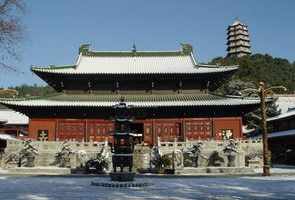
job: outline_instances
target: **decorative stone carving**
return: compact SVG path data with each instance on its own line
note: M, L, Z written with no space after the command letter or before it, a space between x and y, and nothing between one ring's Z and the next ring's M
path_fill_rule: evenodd
M227 166L230 167L235 167L235 162L238 151L237 148L237 144L234 140L230 139L228 143L229 144L226 144L223 150L224 153L227 158L228 161Z
M161 158L160 149L159 151L158 145L157 147L156 145L152 147L151 152L151 159L150 161L152 170L153 169L158 169L158 170L162 167Z
M224 159L220 154L218 151L213 151L211 155L209 157L208 162L208 166L213 166L218 167L223 166L225 161L224 160Z
M188 167L199 167L199 158L203 158L207 160L209 159L202 153L203 149L203 143L201 142L199 142L195 145L194 145L190 148L184 151L184 166Z
M169 153L166 153L164 154L159 151L159 147L158 146L154 146L152 149L151 161L152 169L153 169L160 173L174 173L173 170L179 166L183 165L182 164L182 152L178 150L177 151L173 151Z
M83 169L85 168L86 164L86 163L89 159L89 158L86 151L84 150L78 150L76 155L77 157L77 161L78 161L80 166L79 167Z
M174 167L175 169L180 168L184 167L183 166L183 152L180 150L176 150L173 152L174 160L173 158L174 162Z
M66 141L64 141L61 146L61 147L60 151L56 153L55 158L54 166L55 165L56 165L60 167L65 167L70 168L71 166L71 160L70 156L73 152L70 144Z
M105 173L109 168L110 163L109 158L108 152L107 149L107 141L105 144L98 153L95 159L91 159L86 162L85 167L86 171L89 173L93 172L98 173Z
M21 150L18 152L9 154L5 160L5 164L9 166L10 165L15 165L18 167L34 167L35 165L34 160L35 162L35 156L38 155L38 150L30 144L33 142L30 140L28 140L23 142L23 146Z
M246 166L250 167L255 168L261 167L263 163L262 164L263 156L262 151L257 151L255 152L249 152L245 157Z

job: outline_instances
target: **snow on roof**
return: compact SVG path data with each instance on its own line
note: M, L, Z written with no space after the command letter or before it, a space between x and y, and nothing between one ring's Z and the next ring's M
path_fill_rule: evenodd
M278 96L278 101L277 99L276 103L279 107L279 110L280 108L282 113L283 113L287 112L289 108L294 108L295 106L295 96Z
M178 55L170 56L172 55L164 56L111 56L90 56L80 55L78 60L75 66L70 67L58 68L51 67L47 68L42 68L36 67L32 68L33 71L37 71L53 73L70 74L156 74L163 73L167 74L176 73L209 73L220 72L233 71L239 68L236 66L227 67L217 66L213 67L201 66L197 66L192 55Z
M291 111L286 112L274 117L268 118L267 121L272 121L280 119L283 119L288 117L295 116L295 109L293 110L289 110Z
M74 65L57 66L51 65L48 67L43 67L33 66L31 71L37 72L61 74L196 74L228 72L237 70L239 66L209 66L199 65L194 57L192 45L188 44L181 44L183 49L175 51L137 51L134 49L131 51L91 51L88 44L82 44L79 49L79 54Z
M6 134L1 134L0 132L0 140L18 140L10 135Z
M247 126L242 126L242 133L245 134L249 134L255 131L257 129L253 128L248 129Z
M294 116L295 116L295 96L290 95L288 96L278 96L278 100L276 101L276 105L277 103L279 109L281 109L281 114L277 116L273 117L267 119L267 121L272 121L289 117Z
M160 100L153 101L149 101L145 100L141 101L127 101L128 105L131 105L135 107L149 107L182 106L225 106L248 105L257 105L260 101L255 98L251 99L231 98L219 98L221 99L209 100L190 100L192 99L186 100L179 100L181 99L170 100L158 101ZM38 99L36 100L28 100L6 101L2 101L3 104L10 105L24 106L35 107L44 107L57 106L61 107L66 106L98 107L111 107L119 102L117 101L68 101L70 100L64 101L59 101L43 99Z
M4 121L8 122L5 124L21 125L25 125L29 123L29 118L25 115L22 114L18 112L13 111L13 110L6 109L4 110L0 110L0 121Z
M193 61L190 56L175 56L159 57L161 56L141 57L134 56L126 57L94 57L82 56L74 72L79 73L95 73L98 71L101 73L119 73L117 74L126 73L165 73L169 72L173 73L184 72L188 72L192 71L195 67Z
M280 131L271 133L268 134L268 138L285 137L283 136L294 136L295 134L295 129L291 129L291 130L284 131Z
M239 20L235 20L232 25L234 26L237 25L242 24Z

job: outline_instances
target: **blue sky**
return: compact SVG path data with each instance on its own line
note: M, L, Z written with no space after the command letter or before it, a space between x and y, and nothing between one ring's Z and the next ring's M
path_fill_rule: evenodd
M197 60L201 62L206 62L215 57L226 55L226 28L237 17L249 26L253 53L268 53L276 57L286 58L293 62L295 58L295 0L278 1L264 0L163 0L54 0L47 1L29 0L27 4L27 11L23 20L25 27L25 38L21 45L20 54L21 60L16 63L17 69L24 73L16 73L0 69L0 87L5 87L23 84L46 84L35 75L30 72L30 65L37 65L46 66L52 64L60 65L74 63L77 55L78 48L81 43L91 43L94 50L131 50L132 45L135 41L138 50L176 50L180 48L179 43L186 42L193 44Z

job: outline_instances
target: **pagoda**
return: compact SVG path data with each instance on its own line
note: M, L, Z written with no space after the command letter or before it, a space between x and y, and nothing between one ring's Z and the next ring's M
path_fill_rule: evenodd
M29 138L37 140L44 138L44 132L48 141L65 140L88 141L103 141L107 139L112 142L115 129L114 122L110 117L116 115L113 106L119 103L122 98L127 106L132 105L128 112L136 119L133 123L131 132L135 134L134 139L136 143L142 143L153 146L159 138L163 141L207 139L242 138L242 115L255 109L259 106L259 100L244 98L220 96L211 93L219 87L238 70L238 66L220 66L199 64L194 57L192 45L182 44L180 50L172 51L137 51L135 47L130 51L92 51L88 45L81 45L76 63L74 65L41 67L33 66L31 70L59 93L55 95L41 98L2 100L1 103L12 109L25 114L30 117L29 128Z
M227 31L227 52L228 52L227 56L232 57L232 56L237 57L241 57L246 55L250 55L251 53L250 39L247 25L240 22L240 20L236 19L233 24L228 26Z

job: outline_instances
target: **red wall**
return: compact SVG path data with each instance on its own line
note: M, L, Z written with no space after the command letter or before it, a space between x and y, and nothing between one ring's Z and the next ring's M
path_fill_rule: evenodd
M237 118L232 117L234 118L213 118L213 122L214 138L218 140L221 140L222 138L222 134L225 132L230 130L231 133L232 131L233 137L234 138L241 138L243 137L242 132L242 121L240 117L235 117Z
M33 139L37 140L38 130L48 130L48 140L53 141L51 140L56 140L56 135L55 137L56 131L56 120L54 119L30 119L29 124L29 137Z
M240 117L229 117L227 118L191 118L169 119L154 119L138 120L137 123L143 123L144 127L143 139L146 144L154 144L157 142L157 138L160 137L162 141L174 141L174 137L179 141L183 141L186 139L190 140L214 138L219 140L222 139L222 134L228 133L232 134L233 138L242 138L242 122ZM95 141L104 141L107 137L109 141L113 140L111 134L114 129L114 125L112 121L99 119L31 119L29 125L29 136L33 139L37 139L38 130L48 130L48 140L58 140Z

